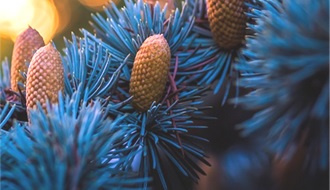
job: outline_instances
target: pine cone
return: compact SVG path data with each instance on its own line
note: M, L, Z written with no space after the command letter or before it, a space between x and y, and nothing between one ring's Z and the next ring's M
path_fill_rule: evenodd
M245 32L247 19L245 13L244 15L245 9L244 0L207 0L207 10L208 18L213 37L220 47L226 49L231 49L236 47L240 45L243 41L245 37Z
M45 45L43 39L37 30L33 29L30 27L27 29L18 36L15 42L12 58L11 69L11 86L12 90L17 92L19 91L17 82L21 82L25 84L25 80L24 77L20 74L20 70L22 72L27 72L28 68L27 69L26 63L31 61L33 55L36 50Z
M135 109L139 111L146 111L151 105L153 101L159 102L163 95L167 81L170 64L171 52L168 44L165 38L161 35L154 35L147 38L142 45L137 53L135 58L130 81L130 89L129 91L133 98L132 102Z
M28 70L27 79L26 89L27 105L28 110L36 108L37 102L41 102L40 103L45 111L46 108L46 100L48 99L50 103L57 103L58 99L58 92L63 91L64 87L64 71L60 55L58 51L50 44L48 44L37 51L32 58L31 63Z

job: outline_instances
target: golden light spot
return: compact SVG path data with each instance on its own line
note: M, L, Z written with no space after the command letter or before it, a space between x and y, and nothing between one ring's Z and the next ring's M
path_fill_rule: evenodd
M103 6L108 4L109 2L109 0L79 0L80 3L89 8L96 10L102 10ZM116 4L121 0L111 0Z
M56 33L59 33L66 29L71 20L73 12L75 11L73 8L74 5L73 5L72 1L68 0L50 0L55 6L57 10L58 19L59 21L56 31Z
M14 41L19 34L26 29L29 25L39 31L45 42L48 43L56 33L59 24L59 20L57 11L55 6L53 2L48 0L0 0L0 35L10 38Z

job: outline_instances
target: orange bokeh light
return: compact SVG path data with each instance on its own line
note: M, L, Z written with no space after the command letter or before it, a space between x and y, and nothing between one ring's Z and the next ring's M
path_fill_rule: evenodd
M80 3L87 7L97 10L102 10L103 6L109 3L111 1L107 0L79 0ZM116 3L120 0L111 0L115 3Z
M60 24L58 12L55 6L53 1L49 0L0 0L0 35L11 39L15 42L16 37L29 26L38 30L41 35L44 39L45 43L48 43L53 37L58 30Z
M73 9L72 8L73 2L69 0L0 0L0 34L1 38L9 38L15 42L16 37L29 26L38 30L41 35L44 39L45 43L48 43L53 38L55 34L60 32L66 28L69 23L71 19ZM95 10L99 10L103 8L102 7L110 2L110 0L74 0L78 1L85 6ZM173 0L159 0L162 7L165 3L169 3L168 5L170 10L173 9ZM156 3L156 0L145 0L152 4ZM118 3L122 0L112 0L113 2Z

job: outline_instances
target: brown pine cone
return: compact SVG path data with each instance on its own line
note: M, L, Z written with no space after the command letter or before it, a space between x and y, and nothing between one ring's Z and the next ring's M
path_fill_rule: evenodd
M237 47L242 44L245 37L245 34L247 18L245 14L246 8L244 4L245 0L207 0L207 12L211 30L213 37L220 47L226 49L231 49Z
M58 99L58 92L63 91L64 87L64 71L60 55L58 51L50 44L48 44L37 51L32 58L31 63L28 70L27 77L26 91L27 103L27 109L35 109L39 101L44 110L46 110L46 100L48 99L50 103L57 103Z
M27 29L18 36L15 42L14 47L12 58L11 69L11 86L12 90L17 92L19 91L17 82L21 82L25 85L25 81L24 77L20 74L20 70L22 72L27 72L28 68L27 69L26 63L31 61L32 57L36 50L45 45L43 39L37 30L33 29L30 27Z
M137 53L135 58L130 81L130 88L129 92L133 97L132 103L135 109L139 111L146 111L151 105L153 101L159 102L163 95L168 77L170 62L171 55L170 48L165 38L161 35L154 35L147 38L142 45Z

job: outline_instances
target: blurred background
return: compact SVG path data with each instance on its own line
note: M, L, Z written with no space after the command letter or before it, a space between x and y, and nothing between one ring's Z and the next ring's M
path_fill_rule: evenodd
M108 4L110 0L0 0L0 56L1 60L6 57L11 58L14 42L18 34L30 26L38 31L41 35L46 43L53 39L58 49L60 49L64 46L63 37L69 37L72 32L79 34L79 28L85 28L90 31L91 28L88 22L91 20L91 13L94 13L98 11L102 11L103 7ZM111 0L120 7L124 4L124 0ZM160 0L161 5L163 6L167 0ZM155 0L146 0L154 4ZM171 5L172 0L170 0Z
M3 59L6 57L11 58L12 50L16 36L29 26L36 29L41 34L46 44L52 39L60 50L64 46L63 37L69 37L72 32L78 34L80 28L84 28L91 29L88 22L91 20L91 13L102 10L102 7L108 3L108 0L0 0L0 58ZM112 1L119 5L123 4L122 0L114 0Z
M195 121L199 124L206 125L210 127L202 133L198 130L197 134L209 139L210 143L207 150L212 167L205 167L204 169L208 175L207 177L202 177L199 185L192 186L188 189L210 190L225 189L249 189L253 190L276 189L329 189L329 172L315 173L311 175L305 175L302 169L302 158L304 158L303 150L299 151L290 161L274 161L274 156L266 152L259 147L260 143L253 139L244 138L239 135L239 131L234 127L250 117L255 113L248 112L231 104L227 104L221 107L220 102L221 96L210 93L205 98L205 105L214 105L213 109L209 110L207 114L218 118L214 121ZM14 42L17 35L29 26L38 30L46 43L53 40L59 50L64 47L63 37L70 38L71 31L79 35L79 29L84 28L92 32L89 22L91 19L91 14L101 10L104 5L108 4L108 0L0 0L0 61L6 57L11 58ZM173 0L163 0L160 2L162 6L168 1L170 10L173 8ZM123 0L112 0L119 6L123 6ZM156 0L146 0L150 3L154 3ZM178 186L174 189L183 189L183 187ZM241 95L248 92L241 91ZM230 97L235 96L232 91Z

